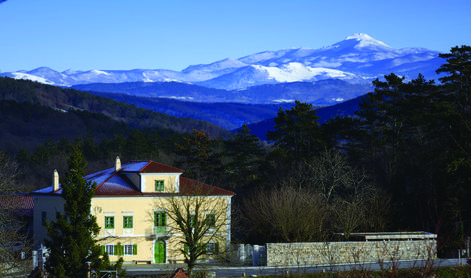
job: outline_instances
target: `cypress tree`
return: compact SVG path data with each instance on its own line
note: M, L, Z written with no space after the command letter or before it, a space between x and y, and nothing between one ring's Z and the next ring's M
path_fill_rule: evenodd
M96 183L87 182L83 177L85 173L84 169L87 164L83 157L82 153L78 147L74 147L73 155L68 158L68 164L69 170L62 185L62 196L65 200L64 209L64 213L56 212L56 221L51 221L47 226L47 231L49 239L45 240L45 244L50 253L46 263L46 268L52 277L86 277L86 261L91 262L92 268L98 268L101 264L99 257L100 253L100 249L96 242L94 235L99 234L99 227L96 222L96 217L90 214L91 208L91 199L94 195L94 191L96 187Z

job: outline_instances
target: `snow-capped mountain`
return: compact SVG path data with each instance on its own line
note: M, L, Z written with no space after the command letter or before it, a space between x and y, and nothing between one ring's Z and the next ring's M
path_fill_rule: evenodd
M438 52L420 48L413 48L395 49L365 34L355 34L342 41L325 48L317 49L301 48L262 52L236 59L229 58L209 64L193 65L181 71L175 71L162 69L108 70L75 71L71 70L60 72L44 67L28 71L7 72L0 75L21 79L28 79L44 83L62 86L70 86L80 84L103 83L142 82L162 82L173 81L196 84L202 86L230 90L242 89L258 85L291 82L312 82L328 79L338 79L354 83L367 83L373 79L393 72L398 75L402 75L408 78L416 78L419 72L429 79L437 79L435 72L444 61L438 57Z

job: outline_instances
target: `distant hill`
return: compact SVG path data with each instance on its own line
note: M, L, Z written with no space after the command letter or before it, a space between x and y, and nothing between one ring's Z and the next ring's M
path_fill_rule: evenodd
M316 82L298 82L255 86L246 90L232 91L213 89L187 84L173 82L157 83L146 83L142 82L111 84L92 84L80 85L73 87L93 94L115 99L147 109L179 117L187 117L210 122L229 130L237 129L243 124L251 124L266 119L274 117L278 111L279 107L291 107L295 100L310 103L315 107L334 105L348 99L363 95L373 90L372 84L351 84L341 80L330 79ZM234 94L238 95L238 102L228 102L227 99L235 99ZM283 100L275 104L275 99Z
M354 111L360 109L358 105L361 100L363 96L362 96L334 105L320 108L316 109L317 115L320 116L319 123L323 123L336 116L354 116ZM262 140L266 140L267 131L273 131L275 123L273 118L263 120L256 123L250 124L247 126L251 129L251 133L256 135ZM283 109L288 109L292 107L287 107Z
M269 104L255 104L233 103L208 103L184 101L166 98L148 97L138 97L126 94L108 93L89 91L92 94L114 99L121 102L135 105L142 108L182 118L191 118L199 120L207 121L229 130L233 130L239 128L244 124L248 124L260 121L268 118L272 118L278 111L280 107L291 107L293 103Z
M185 101L205 103L224 103L259 104L279 105L280 103L293 102L297 100L308 103L312 103L315 106L324 106L331 105L368 93L372 88L371 82L358 83L354 84L338 79L327 79L314 82L292 82L272 84L266 84L252 87L242 90L228 90L209 88L191 84L176 82L136 82L114 83L99 83L76 85L71 87L81 91L114 93L125 94L131 96L163 98ZM107 95L109 98L114 96Z
M133 129L128 125L122 122L116 121L102 114L72 109L68 111L51 108L38 103L24 102L20 103L12 100L0 100L0 151L6 151L11 153L15 153L21 148L25 148L29 151L32 151L49 140L58 141L64 137L72 141L78 137L84 138L88 135L92 135L94 139L99 140L106 138L112 138L119 135L129 135Z
M274 120L280 107L286 110L294 106L294 102L275 104L253 104L231 103L205 103L175 100L175 99L144 97L138 97L130 95L113 93L91 92L90 93L110 98L132 104L147 109L160 112L179 117L189 117L209 121L230 130L235 130L241 127L242 124L247 124L252 131L252 133L257 135L261 140L266 140L266 131L273 130ZM352 116L354 111L358 109L358 104L363 96L361 95L352 99L329 106L320 107L316 109L322 123L330 118L337 116ZM273 85L265 85L260 87L270 87ZM317 105L312 103L314 108ZM340 80L334 80L335 83Z
M70 139L79 136L83 137L90 133L96 139L129 133L134 128L149 128L165 130L169 129L181 133L190 132L194 129L207 131L212 136L229 136L230 132L211 123L187 118L180 118L161 113L151 111L111 99L71 89L65 89L26 80L17 80L9 78L0 78L0 140L1 150L16 150L20 147L34 148L50 139L56 140L64 136Z

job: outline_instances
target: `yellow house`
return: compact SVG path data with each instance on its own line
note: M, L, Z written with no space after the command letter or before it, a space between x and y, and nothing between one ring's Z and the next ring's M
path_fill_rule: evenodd
M165 263L183 259L183 255L179 250L183 250L180 241L183 235L177 232L175 225L167 213L166 205L172 200L199 198L204 198L216 207L209 207L205 212L207 220L215 219L214 210L222 211L228 217L220 218L224 223L218 231L219 236L217 242L207 242L208 248L214 248L220 246L227 246L230 242L230 226L231 198L235 196L233 192L182 177L183 170L152 161L131 162L122 165L118 157L114 167L85 176L84 179L98 184L92 199L91 214L95 216L100 227L100 232L96 237L104 252L108 253L111 261L116 261L121 256L125 262L138 262ZM58 173L54 170L53 179L53 185L32 193L34 202L34 238L35 246L39 246L47 236L45 225L46 221L55 220L56 211L63 212L64 200L61 196L61 190Z

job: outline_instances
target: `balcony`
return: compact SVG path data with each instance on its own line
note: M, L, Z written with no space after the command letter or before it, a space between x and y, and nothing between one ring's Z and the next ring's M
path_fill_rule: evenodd
M159 236L165 236L169 233L168 232L167 226L154 226L154 235Z

